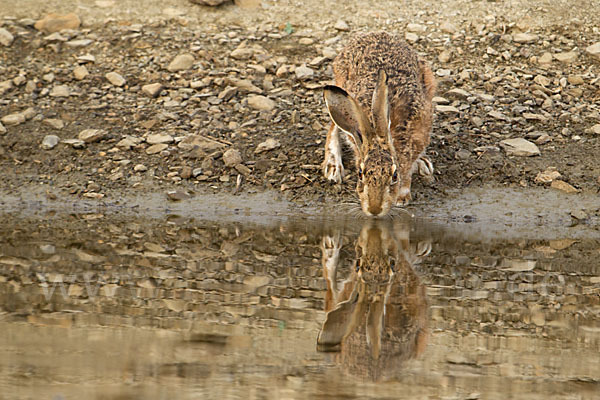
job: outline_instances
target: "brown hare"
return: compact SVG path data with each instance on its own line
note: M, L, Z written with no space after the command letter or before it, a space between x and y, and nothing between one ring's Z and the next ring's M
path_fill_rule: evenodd
M324 96L328 111L333 122L327 134L323 172L327 179L340 183L344 176L339 135L340 130L353 150L358 173L357 192L363 212L370 216L384 216L396 204L405 205L410 201L411 178L414 171L418 169L421 175L431 175L434 171L430 161L423 155L429 142L433 116L432 100L436 85L430 68L404 40L384 32L356 35L334 60L333 65L336 86L325 86Z

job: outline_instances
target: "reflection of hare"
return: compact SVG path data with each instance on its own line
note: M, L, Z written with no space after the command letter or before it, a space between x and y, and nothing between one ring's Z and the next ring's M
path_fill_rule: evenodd
M409 243L408 228L389 221L370 221L365 223L356 244L356 262L349 278L339 288L336 279L336 270L340 260L339 254L342 244L341 235L325 236L322 241L324 275L327 282L325 308L327 315L317 340L319 350L327 351L342 351L338 357L345 368L354 374L368 376L377 381L382 373L395 371L406 360L414 357L424 351L427 334L427 307L425 291L412 267L432 249L429 243L423 242L412 249Z

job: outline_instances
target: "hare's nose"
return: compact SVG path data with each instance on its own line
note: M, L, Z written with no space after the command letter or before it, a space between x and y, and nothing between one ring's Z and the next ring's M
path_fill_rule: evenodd
M370 203L368 209L368 211L372 214L370 215L378 216L382 212L382 208L380 203Z

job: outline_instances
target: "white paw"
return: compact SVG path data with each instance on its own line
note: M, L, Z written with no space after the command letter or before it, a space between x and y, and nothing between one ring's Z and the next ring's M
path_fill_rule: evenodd
M419 175L426 177L432 177L434 172L434 168L432 163L430 159L429 158L425 156L421 156L417 161L417 168Z
M330 152L328 152L325 157L325 160L323 164L323 173L325 177L329 180L337 183L341 183L344 175L344 170L342 162L340 157Z

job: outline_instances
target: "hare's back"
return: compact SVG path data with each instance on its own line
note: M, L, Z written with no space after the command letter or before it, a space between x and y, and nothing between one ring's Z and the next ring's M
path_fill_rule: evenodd
M415 51L401 38L384 32L375 32L354 36L333 62L333 69L337 85L343 88L355 97L365 109L370 109L373 91L375 87L379 70L384 70L388 77L388 85L392 98L407 92L418 92L423 90L419 86L419 58Z

